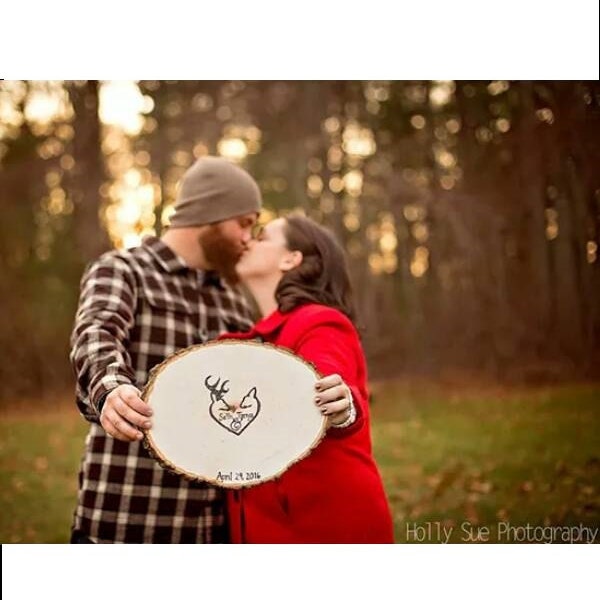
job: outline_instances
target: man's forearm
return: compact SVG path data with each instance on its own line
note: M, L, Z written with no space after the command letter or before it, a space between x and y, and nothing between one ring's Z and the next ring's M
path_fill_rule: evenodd
M82 281L80 302L71 339L70 360L77 379L77 405L86 419L97 423L101 400L119 384L135 384L135 375L126 346L130 331L134 323L134 314L136 299L135 284L128 266L122 261L111 258L105 258L94 263L85 274Z

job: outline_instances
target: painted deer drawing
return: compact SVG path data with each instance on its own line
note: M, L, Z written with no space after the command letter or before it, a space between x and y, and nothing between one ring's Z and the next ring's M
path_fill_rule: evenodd
M216 422L227 430L237 435L239 435L254 421L260 410L261 403L257 395L257 391L256 387L252 387L239 403L229 402L225 399L225 395L230 391L228 386L229 380L221 381L220 376L215 383L211 383L211 374L205 378L205 386L209 390L211 403L209 408L209 412L211 416Z

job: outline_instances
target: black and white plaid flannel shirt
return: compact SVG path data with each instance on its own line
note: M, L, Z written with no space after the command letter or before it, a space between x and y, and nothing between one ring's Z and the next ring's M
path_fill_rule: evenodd
M222 282L214 273L190 269L159 238L149 237L136 249L108 252L87 268L82 280L80 301L71 341L71 359L77 378L77 406L91 424L79 475L79 491L73 526L96 542L153 543L211 543L228 541L223 491L208 485L189 482L162 469L148 454L141 442L123 442L107 436L99 423L99 406L109 392L120 384L132 384L141 389L147 381L151 369L177 350L215 338L222 333L248 330L252 324L251 309L241 293Z

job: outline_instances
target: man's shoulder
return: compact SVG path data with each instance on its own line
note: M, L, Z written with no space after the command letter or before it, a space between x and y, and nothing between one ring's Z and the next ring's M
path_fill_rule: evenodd
M132 268L139 266L147 266L152 260L152 256L143 245L137 247L125 249L114 249L106 252L101 255L94 261L89 266L103 266L121 268L128 266Z
M157 269L150 254L142 246L129 249L116 249L105 252L96 259L87 264L82 276L82 285L91 281L105 281L119 279L126 281L128 285L135 288L139 287L139 282L153 276Z

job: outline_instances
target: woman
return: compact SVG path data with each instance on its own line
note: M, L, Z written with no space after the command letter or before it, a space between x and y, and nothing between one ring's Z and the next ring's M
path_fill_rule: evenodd
M313 364L321 374L344 379L352 392L351 411L341 411L341 404L348 405L346 400L333 401L330 393L318 395L315 401L325 415L332 415L326 437L307 457L295 464L278 479L258 486L229 493L228 508L233 543L393 543L392 523L383 485L372 455L364 357L356 330L352 323L354 315L350 285L343 252L329 232L309 219L294 216L271 221L250 244L237 266L238 275L254 296L264 318L245 334L228 334L223 337L239 339L261 338L266 342L287 348Z

